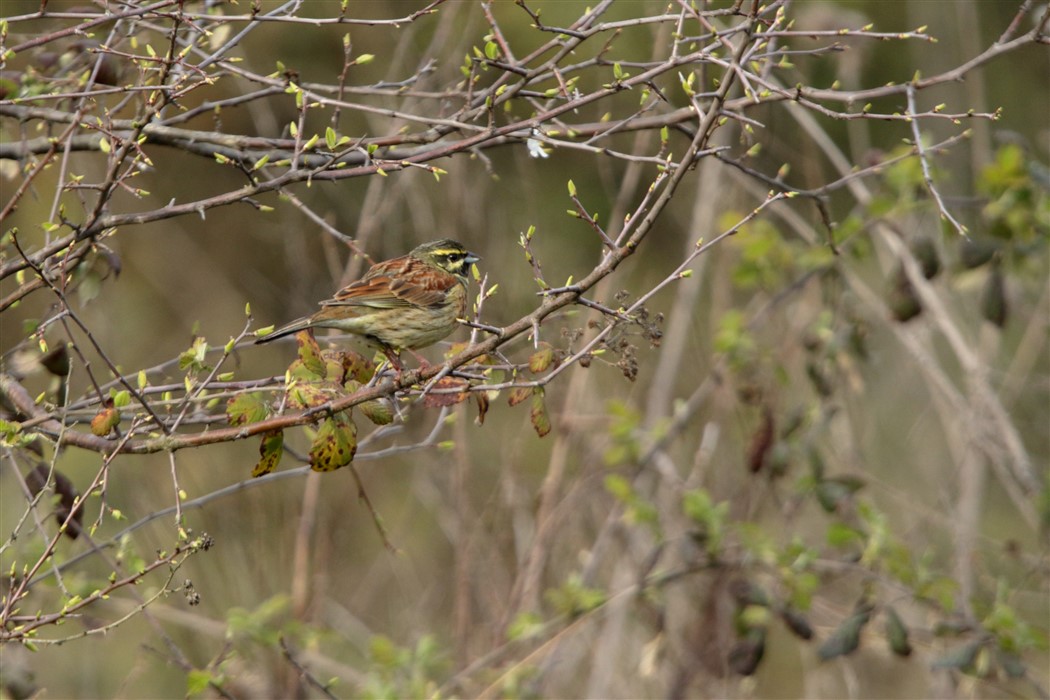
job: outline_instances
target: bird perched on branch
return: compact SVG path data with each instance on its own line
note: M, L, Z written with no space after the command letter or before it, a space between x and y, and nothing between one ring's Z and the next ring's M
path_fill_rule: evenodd
M377 263L370 268L363 277L340 290L330 299L321 302L321 308L313 315L296 320L264 336L257 338L256 343L263 343L310 328L333 328L359 336L378 346L396 368L400 368L399 352L403 349L413 351L433 344L445 338L455 330L458 318L465 317L468 279L471 265L481 259L454 240L444 239L423 244L403 256Z

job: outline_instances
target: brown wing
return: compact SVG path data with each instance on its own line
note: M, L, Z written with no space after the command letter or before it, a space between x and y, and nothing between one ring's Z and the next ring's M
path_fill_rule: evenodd
M363 278L341 289L329 300L322 302L322 306L344 305L351 306L365 306L373 308L394 308L412 306L430 306L440 304L445 294L457 281L454 276L442 272L411 256L402 257L381 262L371 267Z

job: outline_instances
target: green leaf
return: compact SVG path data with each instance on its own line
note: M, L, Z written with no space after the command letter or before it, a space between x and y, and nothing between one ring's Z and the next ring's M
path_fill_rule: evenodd
M544 372L554 364L554 352L553 348L549 343L541 342L538 350L531 355L528 362L529 368L532 373L537 374Z
M885 621L885 629L888 643L892 652L896 655L906 657L910 655L912 650L909 640L909 633L899 616L893 607L887 606L884 611Z
M393 420L393 412L389 402L381 400L370 400L362 403L357 406L361 413L375 425L385 425L390 424Z
M532 396L533 387L513 387L508 394L508 406L514 406L523 402Z
M725 527L725 522L729 506L728 502L714 503L706 490L702 489L689 490L683 495L682 502L683 511L686 516L693 520L697 527L694 536L705 544L709 552L715 553L720 549Z
M553 606L559 613L572 617L576 617L591 611L603 604L607 598L604 591L584 586L580 574L571 574L566 583L559 588L547 591L546 596Z
M357 429L355 424L348 413L344 411L324 420L311 446L309 456L311 467L314 471L332 471L352 462L357 446Z
M179 366L180 370L189 370L193 372L205 371L211 369L204 361L208 350L208 346L205 338L200 336L196 336L190 348L182 352L179 357Z
M840 656L849 655L859 647L861 631L871 618L871 608L864 605L862 609L847 618L818 649L818 656L825 661Z
M820 480L817 484L815 490L817 499L823 509L829 513L835 513L839 507L851 499L853 494L863 487L863 482L858 479L847 477L835 477Z
M537 434L541 438L547 435L551 430L551 424L545 404L544 395L544 390L540 387L536 387L533 391L530 419Z
M186 682L186 695L191 696L198 695L204 693L209 687L213 679L212 673L206 670L192 669L187 673Z
M327 369L317 342L309 331L301 331L296 334L296 339L298 347L298 357L304 370L316 379L325 379L327 375Z
M858 544L864 541L864 535L858 530L843 523L837 522L833 522L828 527L826 537L828 544L834 547L841 548L846 547L852 544Z
M347 379L353 379L359 382L364 383L368 382L374 375L376 366L373 361L354 351L344 351L343 355L344 359L345 372Z
M624 477L618 474L608 474L604 480L604 485L607 491L619 501L626 503L634 497L634 491L629 481Z
M263 393L259 392L251 392L238 395L228 400L226 411L230 425L244 425L264 420L269 414L269 406Z
M537 613L531 612L523 612L516 617L507 628L507 636L510 641L531 637L538 634L543 629L543 622L541 617Z
M336 132L331 126L327 126L325 133L325 141L327 146L329 150L334 150L337 145L338 137Z
M114 407L118 408L127 407L130 403L130 394L128 390L121 390L119 391L112 391L111 396Z
M784 607L780 612L781 618L790 631L798 637L804 640L808 640L812 638L813 634L813 629L807 618L802 613L791 607Z
M272 472L278 465L283 454L283 431L278 429L264 433L259 448L260 458L251 473L252 477L258 477Z
M962 670L972 668L977 657L978 653L985 642L983 638L978 638L963 645L949 651L932 662L931 667L935 669L951 669Z

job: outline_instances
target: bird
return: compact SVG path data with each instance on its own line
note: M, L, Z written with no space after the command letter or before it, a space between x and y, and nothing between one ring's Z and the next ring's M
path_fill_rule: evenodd
M295 320L255 340L256 344L264 343L311 328L330 328L357 335L380 348L394 367L400 370L400 351L406 349L413 352L442 340L457 328L457 319L465 316L469 273L472 265L482 259L455 240L442 239L419 245L403 256L379 262L371 266L362 278L338 290L330 299L320 302L320 309L312 315Z

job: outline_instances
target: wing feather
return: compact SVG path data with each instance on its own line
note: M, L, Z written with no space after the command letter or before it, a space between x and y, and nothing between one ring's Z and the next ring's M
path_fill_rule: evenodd
M383 309L417 306L425 307L439 305L445 297L445 293L458 282L453 275L438 274L426 263L409 255L375 264L361 280L356 281L340 290L329 300L322 302L321 306L361 306Z

